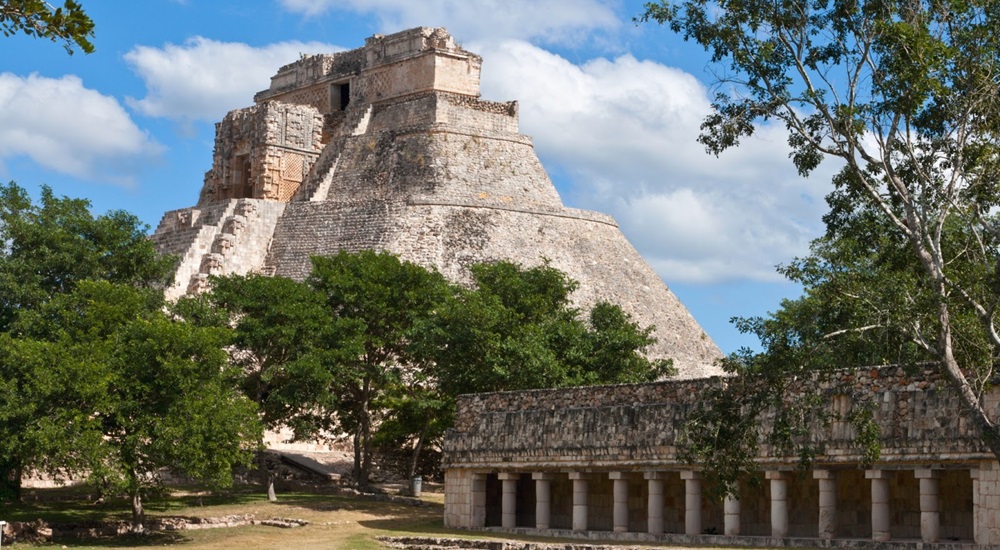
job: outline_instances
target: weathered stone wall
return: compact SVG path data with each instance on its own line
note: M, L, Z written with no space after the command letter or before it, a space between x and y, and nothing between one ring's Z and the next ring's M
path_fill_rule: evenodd
M268 100L315 106L320 112L329 113L334 108L329 102L329 83L345 81L359 73L365 64L365 53L362 48L334 54L304 55L300 60L281 67L276 75L272 77L269 89L257 93L253 98L257 104Z
M505 466L532 469L596 467L601 468L640 468L658 466L679 466L678 439L687 419L705 389L722 381L715 379L646 384L482 394L459 397L455 431L449 434L444 444L446 468ZM881 427L882 461L908 463L977 460L990 457L951 389L927 371L910 374L904 368L890 367L843 373L821 387L832 397L848 395L855 404L873 404L874 421ZM811 441L823 444L824 452L817 463L860 463L863 457L853 441L853 431L836 422L831 427L815 426ZM760 461L772 464L795 464L797 458L778 456L765 447ZM996 415L995 396L990 395L990 415Z
M802 545L823 536L824 546L851 546L853 539L938 542L984 549L1000 543L1000 468L955 398L954 391L932 369L885 367L842 371L826 379L802 379L788 391L793 395L808 386L828 397L834 421L814 424L808 439L819 451L808 470L800 470L799 457L782 455L765 446L757 457L763 471L739 482L737 510L706 497L713 492L700 481L699 465L684 462L679 455L680 433L705 390L726 382L722 379L690 380L646 384L482 394L459 397L455 429L445 437L443 465L447 476L467 476L474 485L478 477L542 476L552 480L552 523L534 532L556 536L585 536L589 539L727 544ZM859 407L869 408L881 432L882 455L873 463L865 463L851 427L835 418ZM565 478L586 479L584 533L566 525L556 497L573 499ZM647 504L653 482L646 479L662 480L664 530L647 533L653 513ZM475 516L452 515L446 506L446 526L479 528ZM530 533L533 523L519 513L516 522L502 525L504 532ZM998 389L982 396L989 416L996 418ZM533 497L518 486L516 507L533 505ZM486 514L499 517L501 500L486 498ZM613 480L626 480L625 496L620 499ZM692 533L687 520L700 509L700 516ZM613 519L623 509L627 524L624 528ZM766 432L771 423L765 416L760 424ZM691 490L702 496L691 505ZM446 496L454 489L446 483Z
M436 268L453 281L469 281L468 265L511 258L531 267L547 261L581 283L573 298L576 304L588 308L601 299L618 304L643 325L656 325L658 342L648 351L653 356L674 358L684 377L703 376L717 372L712 364L718 352L711 340L697 328L697 323L606 217L565 209L557 215L538 211L475 207L471 205L408 205L398 202L359 199L349 202L291 203L279 221L266 263L275 274L300 279L305 278L311 269L308 256L367 249L390 250L405 259Z
M310 106L269 102L261 105L231 112L217 126L212 168L207 172L198 205L236 198L252 198L288 201L295 193L322 149L323 118L316 109Z
M173 300L187 293L204 289L209 275L244 274L262 269L274 228L285 207L284 202L255 199L231 199L223 202L216 202L203 208L187 209L169 212L163 218L152 239L161 252L178 256L178 261L172 285L165 290L166 298Z

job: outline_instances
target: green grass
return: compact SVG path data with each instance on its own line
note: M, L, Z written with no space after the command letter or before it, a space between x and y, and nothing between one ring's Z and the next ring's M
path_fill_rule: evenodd
M258 520L279 517L308 520L310 525L289 529L263 526L205 529L84 540L60 539L39 547L96 548L142 548L170 546L197 549L264 549L268 548L381 549L385 547L374 539L378 536L435 534L454 534L442 527L443 495L425 494L427 506L415 507L348 496L299 493L279 494L279 502L268 502L262 488L243 488L223 493L201 493L182 491L147 500L146 516L218 517L232 515L253 514ZM33 521L40 518L50 524L129 520L131 516L128 500L116 497L98 505L84 489L70 488L28 491L22 503L0 505L0 519L7 521ZM19 544L14 548L30 546Z

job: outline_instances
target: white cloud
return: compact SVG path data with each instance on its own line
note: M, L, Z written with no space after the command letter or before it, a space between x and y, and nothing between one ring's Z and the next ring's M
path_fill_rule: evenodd
M412 0L280 0L280 4L290 11L312 17L336 9L376 15L384 32L393 32L416 26L444 26L459 39L493 40L503 38L516 38L553 43L578 42L594 31L616 29L622 24L607 0L432 0L419 2Z
M26 77L0 72L0 160L17 156L26 156L47 169L81 178L129 185L134 182L134 174L161 153L162 147L136 126L116 99L85 87L80 78L70 75L55 79L32 74Z
M251 105L253 94L270 86L270 79L280 67L297 59L302 53L331 53L344 48L316 42L282 42L258 48L242 43L221 42L195 36L181 45L167 44L161 48L142 46L136 47L125 55L126 60L145 83L148 95L141 99L127 98L128 106L148 116L169 118L182 121L205 120L214 122L220 119L230 110Z
M612 60L595 59L578 66L559 56L522 41L511 41L469 48L484 54L483 96L492 100L519 99L522 132L533 136L537 150L549 167L570 175L574 186L566 201L575 206L603 211L614 215L630 240L668 282L715 282L740 279L778 280L774 267L808 251L808 242L820 233L825 194L834 166L825 165L806 181L799 177L789 159L784 128L768 126L719 158L708 155L696 140L701 122L710 109L707 89L693 76L683 71L627 55Z

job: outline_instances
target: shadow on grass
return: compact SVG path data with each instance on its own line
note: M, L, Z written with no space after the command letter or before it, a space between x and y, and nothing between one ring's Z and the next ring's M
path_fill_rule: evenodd
M424 501L420 507L402 503L376 499L368 496L328 494L294 493L278 494L278 501L270 504L274 506L298 507L318 512L342 511L356 511L378 516L397 517L404 515L427 516L434 516L441 517L443 513L443 504Z
M80 547L91 548L127 548L160 547L188 543L192 540L176 532L169 533L156 532L144 535L127 535L90 538L54 538L50 544L57 547L70 548L76 548Z

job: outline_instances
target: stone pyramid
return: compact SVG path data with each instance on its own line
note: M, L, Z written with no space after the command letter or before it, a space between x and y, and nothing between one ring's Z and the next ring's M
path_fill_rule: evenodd
M460 48L444 29L418 28L368 39L364 47L336 54L306 55L279 70L268 89L256 94L253 107L232 111L217 125L214 158L196 207L167 212L152 237L161 251L180 256L174 286L166 290L170 299L206 288L208 275L257 272L303 279L309 274L309 256L367 249L389 250L410 261L435 267L453 281L467 282L470 263L509 259L530 267L546 260L581 283L573 298L582 308L602 299L618 304L643 325L655 324L658 343L648 352L651 356L672 358L683 379L719 374L713 363L722 354L686 309L623 236L611 216L564 207L534 151L530 138L519 133L517 103L485 101L479 98L480 57Z

